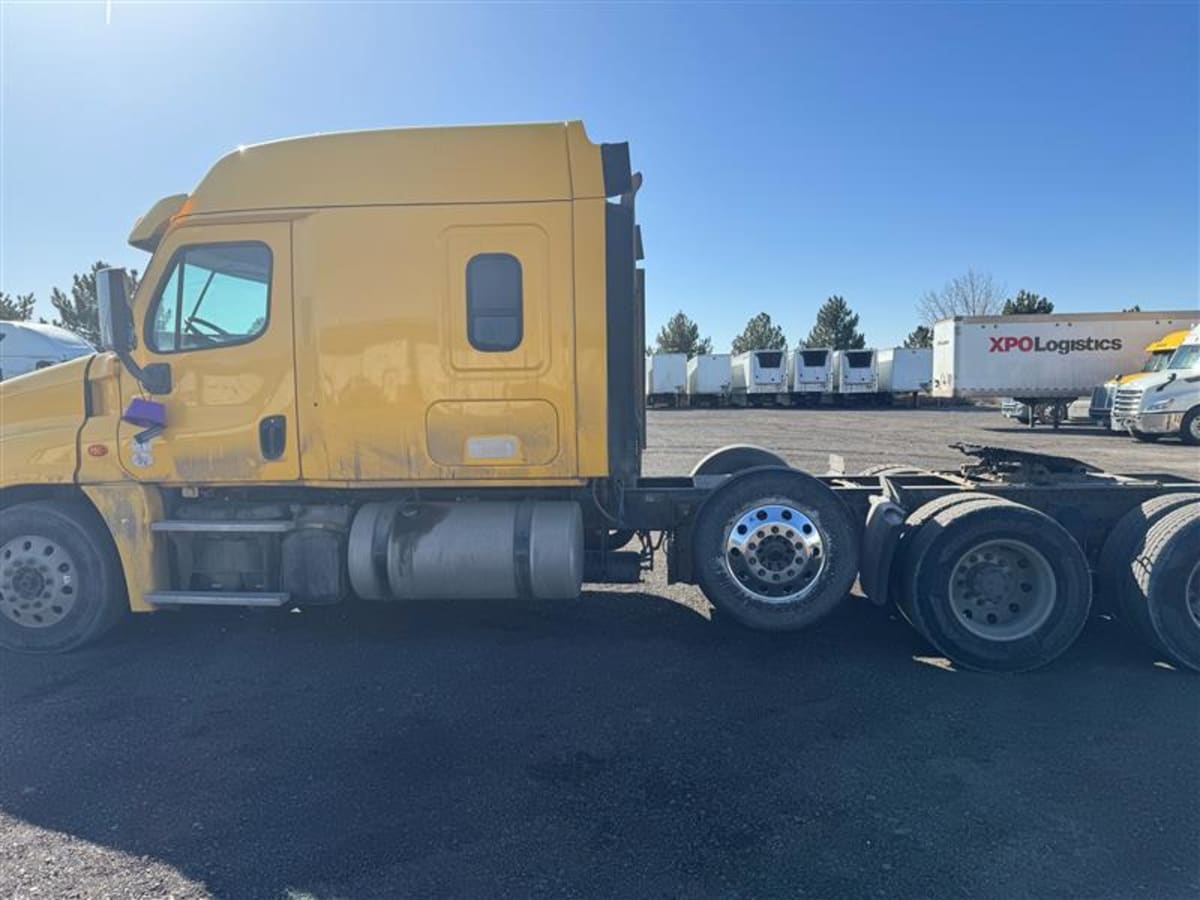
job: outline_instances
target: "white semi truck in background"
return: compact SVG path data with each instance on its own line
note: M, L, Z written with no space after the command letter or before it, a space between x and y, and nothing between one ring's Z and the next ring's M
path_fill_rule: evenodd
M42 323L3 321L0 325L0 380L11 378L93 353L95 349L88 341L76 334L58 326Z
M1192 328L1200 319L1200 312L1191 310L1137 312L957 317L934 323L932 392L935 397L976 399L991 398L1012 398L1034 411L1029 424L1037 420L1037 409L1048 409L1055 425L1064 418L1067 405L1078 398L1090 395L1095 386L1109 380L1115 372L1134 371L1141 366L1145 345L1174 328Z
M1094 388L1089 403L1089 417L1094 423L1106 428L1111 428L1111 413L1118 389L1122 386L1126 386L1137 380L1154 374L1167 367L1175 352L1191 332L1187 329L1178 329L1170 332L1145 347L1146 358L1142 368L1136 372L1118 374L1105 383Z
M1200 446L1200 326L1192 330L1172 355L1166 367L1154 374L1135 379L1118 388L1112 411L1112 428L1127 431L1140 441L1155 441L1168 436L1178 436L1186 445Z

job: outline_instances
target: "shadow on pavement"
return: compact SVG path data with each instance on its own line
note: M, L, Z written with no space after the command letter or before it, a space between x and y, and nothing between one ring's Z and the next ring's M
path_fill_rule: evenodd
M545 609L468 603L413 610L347 607L278 615L207 611L136 619L105 644L65 658L0 657L0 809L19 820L167 864L221 896L281 897L292 891L320 897L742 895L747 896L1183 896L1197 889L1198 681L1157 666L1112 623L1096 620L1070 654L1045 671L1010 677L948 671L896 616L855 601L824 625L802 634L765 635L722 627L659 596L612 592Z

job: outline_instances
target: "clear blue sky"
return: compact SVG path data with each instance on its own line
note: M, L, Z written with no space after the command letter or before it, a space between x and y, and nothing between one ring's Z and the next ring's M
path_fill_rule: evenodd
M897 343L915 323L914 301L968 267L991 272L1009 287L1046 293L1063 311L1196 306L1200 276L1200 50L1197 4L822 4L797 6L198 4L127 5L117 1L106 26L104 5L3 4L3 268L0 289L36 293L44 315L48 290L97 258L141 268L146 257L123 243L132 223L159 196L191 189L214 160L234 146L309 132L417 124L584 119L594 140L631 140L635 165L647 174L640 205L648 258L648 332L681 307L723 348L751 315L764 309L784 325L791 343L806 334L818 304L830 293L842 293L859 313L870 343Z

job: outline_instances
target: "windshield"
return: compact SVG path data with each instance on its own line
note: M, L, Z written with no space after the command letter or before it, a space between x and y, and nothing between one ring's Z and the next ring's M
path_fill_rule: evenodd
M1188 344L1180 346L1171 358L1168 368L1172 370L1188 370L1200 368L1200 344Z
M1147 359L1142 371L1148 373L1158 372L1166 368L1173 355L1171 351L1153 353Z

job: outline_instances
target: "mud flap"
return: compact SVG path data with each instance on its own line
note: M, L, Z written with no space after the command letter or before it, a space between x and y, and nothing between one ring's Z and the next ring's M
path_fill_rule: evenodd
M889 601L890 572L907 513L899 504L880 496L870 497L871 508L868 513L863 534L859 579L863 592L874 605L883 606Z

